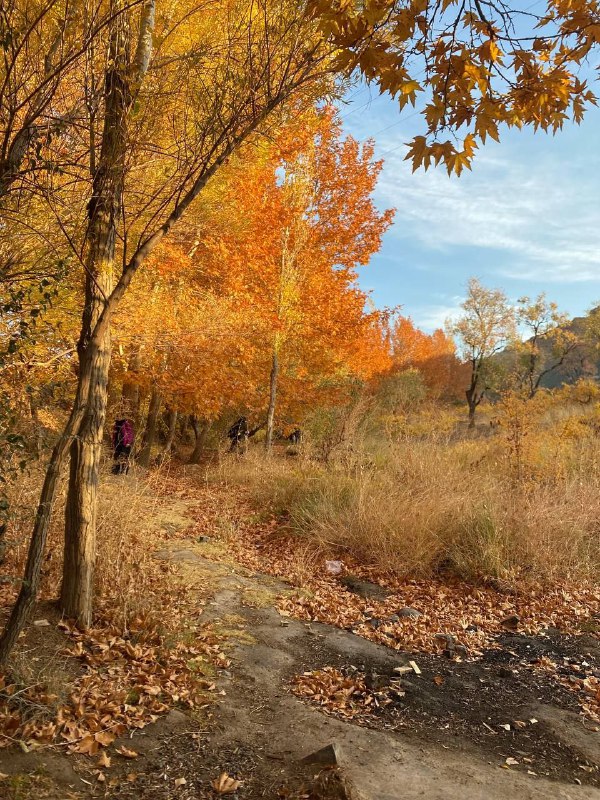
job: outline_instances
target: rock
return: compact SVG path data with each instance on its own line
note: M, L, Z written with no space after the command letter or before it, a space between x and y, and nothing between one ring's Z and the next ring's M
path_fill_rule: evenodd
M366 599L384 600L389 596L390 592L382 586L366 581L360 579L352 575L347 575L340 578L340 583L346 587L350 591L361 596Z
M421 612L416 609L409 607L402 607L397 613L399 617L408 618L418 618L422 616L422 612Z
M389 619L389 622L396 623L400 621L400 617L396 614L392 614L388 619Z
M436 633L434 637L439 644L444 646L445 650L453 651L455 647L455 643L454 636L450 634L444 633Z
M387 687L387 681L384 677L373 671L374 672L367 673L365 677L365 684L366 688L370 691L378 692L382 690Z
M456 644L454 647L454 652L459 655L463 657L467 657L468 655L468 651L467 647L461 644Z
M500 624L506 629L511 630L517 630L520 622L520 618L518 614L514 614L508 616L501 620Z
M201 557L193 551L188 549L164 549L159 551L155 552L154 556L156 559L178 563L185 562L191 563L201 561Z
M201 535L196 538L196 542L199 543L206 543L212 541L212 537L210 537L206 535Z
M513 676L513 672L510 668L504 667L499 667L497 671L497 675L502 678L509 678Z
M366 623L375 629L379 628L381 626L382 622L380 619L376 618L367 618Z
M473 624L469 624L466 629L467 632L477 632L479 631L479 627L477 625Z
M40 620L35 620L33 623L34 626L39 627L50 627L51 623L46 619L38 619Z
M317 764L326 767L333 767L338 765L340 756L339 745L332 743L310 754L302 759L300 763L307 764Z

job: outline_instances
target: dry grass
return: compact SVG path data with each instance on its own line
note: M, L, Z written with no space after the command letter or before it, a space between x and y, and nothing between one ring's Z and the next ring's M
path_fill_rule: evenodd
M438 436L405 438L392 444L380 444L378 451L351 468L326 469L309 461L263 460L259 454L250 454L245 462L231 462L222 468L227 479L248 484L259 508L268 508L286 518L290 529L305 539L307 545L406 577L420 577L446 571L471 580L489 577L541 580L596 579L600 571L600 469L595 467L596 438L556 439L546 431L536 442L532 436L525 456L519 453L521 478L515 479L514 454L504 432L494 437L459 439Z

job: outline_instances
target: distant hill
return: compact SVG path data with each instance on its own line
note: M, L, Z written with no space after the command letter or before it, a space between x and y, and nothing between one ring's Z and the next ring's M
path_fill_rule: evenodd
M540 384L542 388L552 389L567 384L572 384L583 378L589 378L598 379L600 372L600 352L596 352L585 342L585 332L587 316L574 317L564 328L575 334L582 344L567 356L564 362L544 375ZM540 340L540 348L545 357L546 365L550 367L553 363L553 341L551 337ZM506 364L508 359L514 357L514 350L508 348L498 355L499 362Z

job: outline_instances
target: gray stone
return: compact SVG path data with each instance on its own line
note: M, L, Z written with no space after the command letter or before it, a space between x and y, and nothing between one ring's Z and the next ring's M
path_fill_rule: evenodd
M389 596L390 592L382 586L366 581L360 579L352 575L347 575L340 578L340 582L350 591L361 596L366 599L384 600Z
M422 612L421 612L416 609L409 607L402 607L397 613L399 617L408 618L418 618L422 616Z
M328 745L308 755L301 760L301 763L306 764L315 764L323 766L337 766L339 762L340 754L339 746L334 743Z

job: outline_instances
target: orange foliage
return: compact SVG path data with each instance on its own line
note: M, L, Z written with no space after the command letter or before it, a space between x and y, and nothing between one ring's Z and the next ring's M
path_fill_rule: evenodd
M170 407L211 420L229 411L243 410L262 420L268 401L270 372L274 351L279 357L278 420L282 425L297 420L317 402L327 404L338 400L350 377L365 380L390 367L385 314L366 310L367 295L356 286L356 267L366 264L379 247L382 234L391 222L392 212L378 213L371 198L382 163L373 161L373 146L342 138L341 125L332 108L305 111L277 130L268 145L261 139L229 164L216 188L218 202L208 203L174 240L162 246L143 276L139 276L117 319L115 370L121 377L138 383L146 392L155 386Z
M456 356L455 342L440 329L436 329L430 336L416 327L410 318L399 316L395 323L392 332L393 369L397 371L413 368L419 370L428 389L437 396L461 396L466 384L463 367Z

